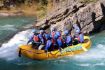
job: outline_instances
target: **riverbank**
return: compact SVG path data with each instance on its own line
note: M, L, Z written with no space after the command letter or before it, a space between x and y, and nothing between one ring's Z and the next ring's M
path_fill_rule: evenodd
M17 7L13 7L8 10L9 9L4 8L1 10L0 11L0 16L2 17L15 16L36 16L36 17L41 19L42 17L43 19L46 14L46 7L41 5L34 6L36 5L31 6L27 6L23 5L24 6Z

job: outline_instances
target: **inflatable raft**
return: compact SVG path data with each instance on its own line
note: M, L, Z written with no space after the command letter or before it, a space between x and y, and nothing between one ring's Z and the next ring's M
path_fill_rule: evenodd
M23 55L32 59L39 60L43 60L55 58L66 56L73 56L77 54L81 54L80 53L88 51L91 46L91 41L89 37L88 36L84 36L85 41L86 42L75 45L66 47L61 50L62 51L57 50L51 51L46 53L44 50L40 50L34 49L33 50L32 45L21 45L19 48L19 56L22 55Z

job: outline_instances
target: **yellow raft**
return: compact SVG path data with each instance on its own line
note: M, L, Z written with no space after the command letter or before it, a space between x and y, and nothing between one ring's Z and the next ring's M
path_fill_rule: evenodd
M66 47L61 50L61 52L58 50L56 50L49 52L46 53L44 50L41 50L33 49L31 45L23 45L19 47L19 54L21 54L32 59L39 60L44 60L49 59L56 58L64 56L68 56L66 55L71 56L78 54L80 54L80 53L88 51L88 50L91 46L91 41L89 37L88 36L84 36L85 41L86 42L75 45Z

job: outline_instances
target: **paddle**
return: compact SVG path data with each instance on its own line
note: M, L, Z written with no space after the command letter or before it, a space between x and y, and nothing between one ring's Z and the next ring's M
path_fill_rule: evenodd
M79 44L83 47L82 48L84 52L85 50L85 52L89 50L83 46L82 45L82 43Z
M21 57L21 49L19 49L19 51L18 56Z
M81 48L85 51L89 51L84 47Z

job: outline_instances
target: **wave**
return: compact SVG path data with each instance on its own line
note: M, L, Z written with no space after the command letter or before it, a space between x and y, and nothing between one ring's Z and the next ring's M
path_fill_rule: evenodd
M11 39L9 39L11 40L6 43L2 44L1 48L0 49L0 58L7 59L8 60L12 60L18 58L18 51L17 53L18 47L22 44L26 44L29 39L31 36L32 34L33 36L33 33L31 29L29 30L23 31L18 33Z
M7 24L9 25L0 26L0 30L6 30L17 31L16 27L13 25L11 25Z
M99 44L94 48L92 48L87 52L83 54L74 56L74 59L78 61L93 61L97 60L102 61L100 60L105 59L105 45L101 44Z
M85 63L75 64L82 67L88 67L101 66L105 66L105 63L103 62L99 63Z
M89 63L84 63L80 64L76 64L76 65L84 67L93 66Z
M33 24L28 24L22 27L26 29L28 28L32 28L33 26Z

